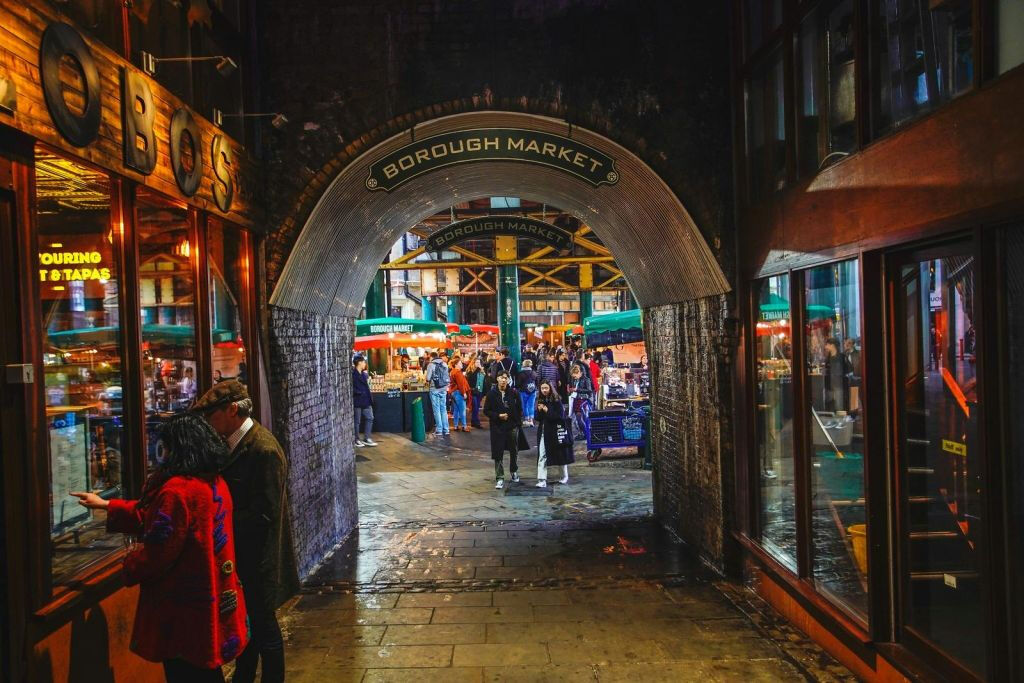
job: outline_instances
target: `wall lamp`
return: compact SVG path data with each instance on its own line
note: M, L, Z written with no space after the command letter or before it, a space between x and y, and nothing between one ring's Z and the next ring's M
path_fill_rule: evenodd
M261 113L239 114L225 114L220 110L215 108L213 111L213 122L217 127L222 127L224 118L271 118L270 122L273 127L280 130L289 122L285 115L278 113Z
M141 67L144 72L151 76L155 76L157 69L157 64L161 62L189 62L216 61L215 67L217 71L222 77L226 78L233 74L237 69L237 65L235 61L229 57L225 56L190 57L173 57L157 58L149 52L141 51Z

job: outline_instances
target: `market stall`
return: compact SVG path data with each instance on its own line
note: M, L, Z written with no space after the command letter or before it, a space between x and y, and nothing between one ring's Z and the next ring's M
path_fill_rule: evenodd
M603 406L609 402L626 400L635 401L639 397L645 400L649 392L650 374L646 361L646 354L641 309L635 309L621 312L589 317L584 320L583 328L586 348L603 352L601 360L608 360L610 369L602 379L602 391L599 397L599 405Z
M493 351L498 347L499 333L499 327L495 325L477 324L461 325L449 323L449 336L455 349L463 354L475 354L481 351Z

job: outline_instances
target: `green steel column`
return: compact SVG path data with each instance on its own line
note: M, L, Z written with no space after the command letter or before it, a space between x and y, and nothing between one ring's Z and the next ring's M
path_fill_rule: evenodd
M521 360L519 310L519 297L518 268L514 265L503 265L498 267L497 279L498 313L501 345L508 347L509 354L518 364Z
M461 313L461 301L460 297L454 296L449 296L447 299L447 319L449 323L460 323Z
M579 295L580 301L580 310L581 324L587 318L593 316L593 292L589 290L585 291L580 291Z
M434 297L428 296L423 296L421 300L422 302L422 320L435 321L437 320L436 307L436 301Z
M379 269L371 283L365 299L366 318L379 318L387 316L385 278L386 272Z

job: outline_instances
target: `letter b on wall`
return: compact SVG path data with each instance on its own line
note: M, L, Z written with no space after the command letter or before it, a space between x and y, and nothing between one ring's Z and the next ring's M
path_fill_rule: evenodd
M151 91L147 82L142 76L122 66L121 71L122 90L123 154L125 165L147 175L152 173L156 166L157 158L157 143L154 132L155 113Z
M233 153L225 136L218 134L213 137L212 146L212 156L211 161L215 178L212 184L212 192L213 198L218 208L225 213L229 212L233 197Z

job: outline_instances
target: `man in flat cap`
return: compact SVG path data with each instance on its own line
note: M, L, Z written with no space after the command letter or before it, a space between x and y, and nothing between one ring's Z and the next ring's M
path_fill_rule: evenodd
M288 515L287 490L287 465L283 449L271 432L251 418L252 402L244 385L236 380L228 380L215 385L192 405L228 443L229 455L220 472L229 486L234 505L234 526L237 569L242 584L251 627L251 642L237 659L233 682L238 683L253 683L258 663L262 660L262 683L278 683L284 680L284 645L275 610L298 591L299 584ZM230 572L232 568L225 566L221 571Z

